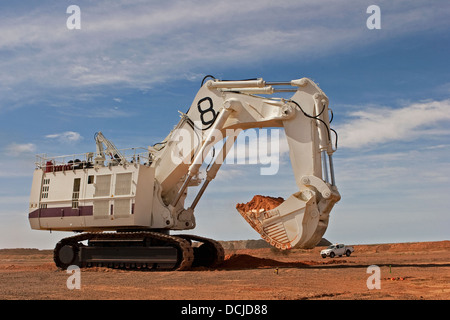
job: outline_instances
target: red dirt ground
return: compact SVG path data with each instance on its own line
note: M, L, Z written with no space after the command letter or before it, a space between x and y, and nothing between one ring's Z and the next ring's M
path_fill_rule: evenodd
M111 300L215 300L305 300L309 299L374 300L408 299L445 300L450 299L450 241L433 242L402 243L367 245L355 245L355 252L349 257L322 259L319 254L321 247L310 250L295 249L286 251L279 251L273 248L234 250L226 250L226 258L223 264L216 269L196 268L190 271L176 272L164 272L130 271L101 268L83 269L80 275L81 289L69 290L66 285L69 275L66 271L58 270L53 263L51 250L24 249L0 249L0 299L25 300L30 299ZM367 280L371 275L366 271L369 265L376 265L380 267L381 288L369 290L367 286Z

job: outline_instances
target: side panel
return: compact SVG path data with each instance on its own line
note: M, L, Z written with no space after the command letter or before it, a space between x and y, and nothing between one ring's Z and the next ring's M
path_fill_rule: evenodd
M141 166L128 165L124 166L105 167L97 169L92 169L94 173L94 190L92 194L86 194L85 203L92 205L92 214L85 217L86 230L117 230L123 228L128 228L136 226L136 217L134 213L134 205L138 175Z
M42 181L43 181L41 190L39 215L40 217L40 229L49 230L82 230L85 226L84 216L92 214L92 209L89 204L84 202L86 186L88 174L89 170L77 169L79 170L69 170L54 172L45 172Z
M42 184L43 170L36 169L33 174L32 186L31 188L29 204L29 222L32 229L40 230L39 215L40 197Z
M134 206L135 224L143 226L152 227L152 213L154 188L155 170L153 167L140 166L138 174L138 178L136 188L135 202Z

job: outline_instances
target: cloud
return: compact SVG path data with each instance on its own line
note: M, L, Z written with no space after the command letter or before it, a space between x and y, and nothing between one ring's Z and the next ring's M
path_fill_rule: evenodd
M24 10L17 14L12 10L0 17L0 70L0 94L10 98L0 108L33 100L50 90L54 96L56 88L76 98L79 93L69 92L67 88L73 89L107 85L147 89L158 83L184 78L205 69L232 66L292 57L302 59L332 54L371 42L428 29L448 26L448 9L435 10L433 6L420 2L394 3L381 1L383 27L389 28L389 32L380 33L378 38L369 37L365 24L367 4L361 4L356 1L341 2L323 1L319 4L299 1L259 1L256 6L253 1L230 1L221 2L175 1L153 4L142 1L130 2L118 1L113 4L104 1L80 2L81 14L81 30L68 30L65 23L68 16L63 6L45 2L28 12ZM25 100L20 89L27 86Z
M134 111L124 109L124 110L118 107L89 107L89 109L84 112L78 112L83 109L81 107L77 110L75 110L68 108L60 111L61 114L66 115L72 117L95 118L119 118L130 117L136 115L136 112Z
M427 136L449 135L450 131L447 129L450 121L450 99L440 101L434 101L415 103L409 105L398 109L383 107L378 107L360 108L364 110L349 113L349 120L337 128L339 135L339 146L349 148L357 148L395 141L408 141Z
M61 141L62 142L76 142L82 139L82 137L79 133L71 131L66 131L66 132L47 135L46 134L45 138L52 139L57 139Z
M15 143L10 143L6 148L6 149L7 154L14 156L19 156L24 154L33 153L36 151L36 145L32 143L19 144Z

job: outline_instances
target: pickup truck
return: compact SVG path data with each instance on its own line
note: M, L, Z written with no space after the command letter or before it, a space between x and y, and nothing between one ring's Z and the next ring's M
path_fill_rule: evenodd
M354 248L351 246L346 246L343 244L332 244L334 245L330 245L327 249L321 250L320 255L321 253L322 258L326 258L328 255L330 258L334 258L337 254L340 257L345 254L347 257L351 255L354 251Z

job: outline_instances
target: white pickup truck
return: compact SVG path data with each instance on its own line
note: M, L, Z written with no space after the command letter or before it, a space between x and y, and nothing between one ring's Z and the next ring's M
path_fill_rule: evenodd
M321 250L320 255L321 253L322 258L325 258L329 256L330 258L334 258L336 255L340 257L344 255L344 253L347 257L351 255L352 252L354 252L354 248L351 246L346 246L343 244L332 244L334 245L330 245L327 249Z

